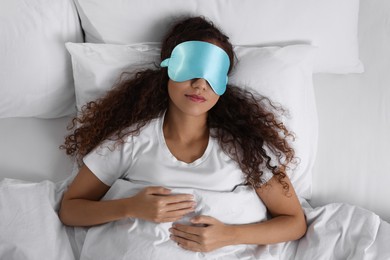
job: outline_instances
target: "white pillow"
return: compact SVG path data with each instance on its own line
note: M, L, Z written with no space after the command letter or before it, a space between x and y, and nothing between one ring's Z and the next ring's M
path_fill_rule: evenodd
M297 141L293 144L296 150L296 155L302 160L291 176L292 181L298 194L306 199L310 199L311 193L311 173L316 154L317 146L318 124L312 81L311 58L314 48L308 45L293 45L284 47L267 47L261 48L235 47L238 60L235 72L229 79L229 83L252 88L282 105L289 110L290 117L285 118L285 122L297 135ZM121 72L134 70L143 67L152 67L154 62L159 63L159 45L151 43L128 45L93 44L89 43L77 44L72 42L65 45L71 54L74 72L77 104L78 110L88 101L94 100L104 94L116 81ZM141 66L141 62L146 65Z
M73 2L69 0L53 0L49 1L39 0L2 0L0 11L0 29L1 33L0 42L0 118L9 117L32 117L55 118L70 114L75 111L74 104L74 93L72 73L70 58L63 44L68 41L79 42L83 41L82 33L76 9Z
M5 179L0 182L0 204L1 208L0 213L0 259L45 259L68 260L75 259L70 241L66 230L67 228L60 220L57 213L62 196L63 190L66 186L48 181L37 183L24 182L20 180L12 179Z
M130 72L147 67L152 67L158 62L160 51L160 44L153 43L149 44L126 45L94 44L84 43L80 44L74 43L65 43L66 47L71 54L73 67L73 75L75 83L76 105L78 111L80 111L82 106L88 102L96 99L104 95L118 80L122 72L126 71Z
M97 43L126 44L145 42L159 42L175 18L185 15L204 15L225 31L234 45L276 45L283 46L294 43L309 43L320 48L314 64L314 72L337 73L363 73L363 65L359 59L357 34L358 26L359 0L293 0L248 0L242 1L228 0L170 0L166 1L152 0L113 0L109 1L93 0L76 0L87 42Z

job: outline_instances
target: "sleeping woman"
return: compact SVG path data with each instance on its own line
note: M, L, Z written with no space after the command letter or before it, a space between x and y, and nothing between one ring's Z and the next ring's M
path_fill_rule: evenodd
M73 133L66 137L63 147L68 155L76 157L80 165L79 172L64 194L59 213L62 223L72 226L93 226L130 218L155 223L169 224L170 239L183 249L196 252L208 252L231 245L247 244L262 245L299 239L306 233L306 222L302 208L286 172L295 162L294 151L289 142L293 135L278 118L279 109L268 99L227 83L234 64L233 48L226 35L203 17L191 17L179 21L171 29L162 42L161 63L156 69L142 70L118 84L103 97L84 106L81 112L72 122ZM259 198L258 203L263 203L271 217L261 222L234 225L226 223L212 216L193 214L197 205L193 195L173 193L173 188L189 188L213 191L230 192L243 185L251 187ZM118 178L146 186L133 196L112 200L101 200ZM191 215L190 223L180 223L180 219Z

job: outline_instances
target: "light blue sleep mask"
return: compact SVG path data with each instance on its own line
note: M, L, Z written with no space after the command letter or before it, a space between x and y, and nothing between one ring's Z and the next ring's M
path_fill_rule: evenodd
M168 67L168 75L171 80L181 82L197 78L202 78L208 81L209 84L213 90L217 95L221 95L225 92L228 79L227 73L228 73L230 62L228 55L222 48L210 43L202 41L187 41L177 45L173 50L170 57L161 62L160 67Z

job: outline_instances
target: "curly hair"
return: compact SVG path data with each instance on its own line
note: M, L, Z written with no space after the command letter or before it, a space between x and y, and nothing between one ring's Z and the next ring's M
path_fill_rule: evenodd
M289 143L289 139L294 137L278 117L284 110L274 104L267 98L236 86L228 85L226 91L219 99L217 103L208 113L207 123L209 128L216 130L210 132L218 141L224 152L237 162L245 175L247 184L258 187L265 182L262 178L264 170L270 170L287 192L290 186L283 180L286 175L286 169L295 162L294 151ZM139 71L134 74L127 73L123 74L120 81L103 97L94 101L87 103L76 117L72 119L68 129L73 131L70 135L66 136L64 144L59 147L65 149L67 154L76 158L78 163L82 166L82 158L107 139L114 140L116 144L122 144L127 136L139 134L142 127L150 121L163 115L169 104L169 97L167 87L168 78L167 69L156 66L156 69L148 69ZM191 17L180 21L174 25L162 43L161 60L167 58L178 43L191 40L211 40L216 43L227 52L231 62L229 71L232 70L235 56L229 38L203 17ZM272 158L277 158L276 162Z

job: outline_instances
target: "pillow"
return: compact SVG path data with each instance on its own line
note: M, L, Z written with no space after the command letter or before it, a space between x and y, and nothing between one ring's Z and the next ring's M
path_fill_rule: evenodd
M50 1L34 0L25 1L21 0L3 0L0 12L0 29L1 33L0 44L0 118L11 117L30 117L55 118L74 113L74 90L70 58L63 44L68 41L79 42L83 41L82 33L76 9L72 0L54 0Z
M129 218L93 227L89 229L85 238L81 254L80 259L181 259L191 260L200 259L248 259L250 254L254 258L254 252L255 245L241 245L229 246L207 253L196 253L185 250L176 245L174 241L170 240L168 229L172 226L171 222L158 224L140 219ZM184 224L190 224L190 219L197 215L204 215L211 216L227 224L244 224L260 222L267 219L267 210L252 187L246 186L238 186L234 191L230 192L211 191L198 189L182 188L173 188L172 193L177 194L181 193L192 194L197 204L194 212L185 216L177 222ZM133 196L146 186L123 180L117 180L104 197L103 200L119 199Z
M57 213L65 186L48 181L37 183L24 182L20 180L10 179L4 179L0 183L0 259L51 259L66 260L75 259L67 232L67 227L60 220Z
M208 18L226 32L234 45L277 45L282 46L300 43L308 43L320 47L314 65L314 72L337 73L363 73L363 65L359 59L357 34L358 24L359 0L312 0L254 0L238 1L216 0L212 1L206 0L171 0L167 1L149 0L114 0L110 1L90 0L75 0L86 37L86 42L98 43L125 44L154 41L159 42L174 19L186 15L202 15Z
M296 137L295 141L292 144L299 162L296 168L291 170L289 175L298 195L306 199L311 199L312 171L316 156L318 136L318 119L312 77L312 56L315 50L312 46L304 45L292 45L284 47L265 47L261 48L251 47L236 47L235 50L238 60L235 70L229 79L229 83L234 85L247 87L269 98L278 105L280 105L285 109L287 113L283 119L289 130L293 131Z
M92 44L84 43L80 44L74 43L65 43L66 47L71 55L73 67L73 75L75 84L76 104L77 110L80 111L82 106L88 102L96 99L104 95L120 77L121 73L125 71L130 72L147 67L152 67L158 62L160 51L160 45L156 43L147 44L127 45Z
M318 121L312 81L311 56L315 49L309 45L293 45L284 47L235 47L238 62L235 70L229 79L229 84L250 87L284 106L289 111L289 117L284 118L285 122L297 136L296 140L293 145L296 150L296 154L300 159L300 163L290 176L298 195L310 200L311 192L311 173L315 158L317 147ZM96 44L88 43L67 43L66 46L71 54L74 73L77 105L78 110L88 101L94 100L104 94L116 81L123 71L133 71L141 67L152 67L155 63L159 64L159 44L151 43L127 45Z

